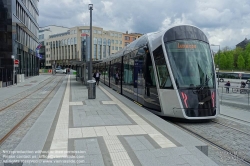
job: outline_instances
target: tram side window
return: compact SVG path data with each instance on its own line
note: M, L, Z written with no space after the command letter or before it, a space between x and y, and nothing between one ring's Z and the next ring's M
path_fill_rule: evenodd
M166 63L166 62L162 48L162 46L159 46L158 48L153 51L153 55L155 63L158 78L159 86L160 88L165 89L172 89L173 87L169 73Z
M146 57L146 69L145 73L146 79L145 77L146 82L146 86L149 87L156 87L155 78L154 72L153 69L152 62L149 52Z
M129 84L130 83L130 79L131 71L129 69L129 61L128 56L130 55L125 55L124 57L123 64L124 70L123 68L123 72L124 76L123 74L124 84Z

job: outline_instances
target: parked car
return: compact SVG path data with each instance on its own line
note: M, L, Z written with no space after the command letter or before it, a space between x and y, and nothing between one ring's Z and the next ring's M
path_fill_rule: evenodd
M66 74L66 69L56 68L56 73Z

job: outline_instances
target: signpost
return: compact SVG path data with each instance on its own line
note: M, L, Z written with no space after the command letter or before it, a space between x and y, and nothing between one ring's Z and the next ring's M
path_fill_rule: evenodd
M20 60L16 59L14 61L14 67L19 67L19 61Z

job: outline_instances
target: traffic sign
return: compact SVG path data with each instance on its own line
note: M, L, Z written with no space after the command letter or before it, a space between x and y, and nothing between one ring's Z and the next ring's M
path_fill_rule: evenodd
M19 60L17 59L15 59L14 62L15 65L18 65L19 64Z

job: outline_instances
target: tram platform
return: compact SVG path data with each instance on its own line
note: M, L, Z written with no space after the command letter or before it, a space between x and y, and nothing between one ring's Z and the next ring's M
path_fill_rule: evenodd
M187 166L192 165L196 165L212 166L217 164L207 157L208 149L207 145L170 123L146 110L113 90L101 84L96 89L96 99L88 99L88 91L87 87L76 81L74 76L67 75L64 80L59 89L46 108L28 132L15 149L14 152L21 156L12 160L17 164L21 160L19 164L24 166L29 165L68 165L91 166L95 165L99 166L124 165L128 166L133 165L139 166L178 165ZM11 161L10 156L7 160ZM42 76L44 79L48 76Z

